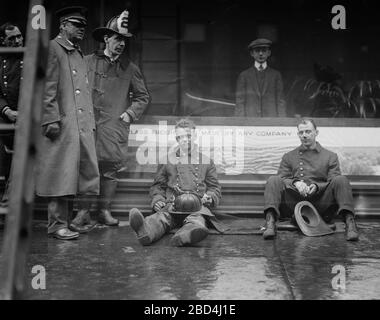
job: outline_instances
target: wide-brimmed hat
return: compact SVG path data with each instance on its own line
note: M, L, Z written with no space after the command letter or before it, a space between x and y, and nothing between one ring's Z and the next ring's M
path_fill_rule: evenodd
M121 13L121 14L110 19L107 24L106 27L100 27L95 29L92 34L94 39L100 42L104 42L104 35L112 34L112 33L120 35L126 38L129 38L133 36L129 31L128 26L129 12L126 10Z
M306 201L301 201L295 206L294 213L297 223L303 234L307 236L321 236L334 233L334 232L323 220L314 206L310 202Z
M55 12L56 15L59 19L60 23L67 21L82 24L85 26L87 25L87 8L86 8L82 6L73 6L69 7L65 7L60 9Z

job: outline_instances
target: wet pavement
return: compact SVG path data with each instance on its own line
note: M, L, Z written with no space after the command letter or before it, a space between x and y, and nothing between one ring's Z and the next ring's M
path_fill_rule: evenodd
M31 283L34 276L31 272L33 266L40 265L46 269L46 290L34 290L29 284L26 293L25 299L186 299L239 299L243 300L262 299L380 299L380 220L358 221L360 232L360 241L356 243L346 242L344 236L344 225L338 221L336 233L328 236L312 238L304 236L296 231L279 231L276 241L264 241L260 235L245 234L235 235L222 235L212 234L205 240L193 247L175 248L170 246L171 233L150 247L142 247L137 241L126 220L120 227L99 227L75 241L62 241L46 237L45 222L35 222L33 237L28 264L28 283ZM248 218L250 226L259 226L263 220ZM0 243L3 231L0 230Z

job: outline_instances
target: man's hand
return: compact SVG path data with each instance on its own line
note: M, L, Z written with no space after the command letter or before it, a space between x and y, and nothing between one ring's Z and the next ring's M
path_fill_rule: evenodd
M294 183L295 186L298 191L302 196L307 197L308 194L310 190L309 191L309 186L306 186L308 185L304 182L302 181L298 181Z
M310 186L309 184L309 189L308 196L310 196L317 192L318 187L317 186L316 184L311 184Z
M206 194L205 193L201 199L203 205L212 204L212 197Z
M121 120L127 123L130 123L131 121L130 115L126 112L125 112L121 114L120 117Z
M154 205L153 209L154 209L155 212L158 212L159 211L166 206L166 203L163 201L157 201Z
M59 122L53 122L55 123L51 123L45 126L45 136L50 139L53 140L57 138L59 136L60 132L60 126Z
M9 108L4 112L4 113L11 122L16 122L18 114L18 111L15 111Z

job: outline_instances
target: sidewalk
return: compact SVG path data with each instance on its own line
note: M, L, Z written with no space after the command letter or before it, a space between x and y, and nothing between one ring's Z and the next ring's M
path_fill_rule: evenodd
M46 290L33 290L30 285L25 298L29 299L207 299L380 299L380 220L358 221L360 232L360 241L356 243L345 242L343 230L344 226L341 222L337 222L337 232L332 235L314 238L306 237L296 231L279 231L276 241L264 241L260 235L211 235L195 247L174 248L169 245L170 234L152 246L142 247L137 241L127 221L123 221L118 228L98 227L88 234L75 241L63 241L47 238L44 222L35 223L33 239L28 264L28 271L35 265L43 265L47 271ZM253 224L260 225L263 221L259 219L252 219ZM345 280L341 277L339 281L333 279L337 275L345 276ZM30 273L29 283L34 275Z

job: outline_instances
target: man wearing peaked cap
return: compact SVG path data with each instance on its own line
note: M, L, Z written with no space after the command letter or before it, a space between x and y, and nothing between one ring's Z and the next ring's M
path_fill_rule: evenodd
M236 104L235 115L241 117L285 117L286 115L282 78L280 72L269 67L267 61L271 54L271 49L272 41L266 39L260 38L251 42L248 46L249 51L254 60L253 66L242 72L238 77L236 89Z
M97 28L92 35L97 41L105 43L105 49L97 51L93 54L86 56L89 70L89 80L94 107L96 124L96 148L100 173L100 193L98 199L98 222L110 226L117 226L119 221L112 216L111 211L112 202L115 195L119 176L127 168L128 138L131 123L138 121L150 101L150 97L142 74L138 66L121 56L127 45L127 39L132 36L128 29L129 11L124 11L119 15L114 17L108 22L106 27ZM90 208L92 203L91 199L81 198L78 204L79 210L73 222L74 226L81 227L90 220Z
M60 31L58 36L50 41L42 117L41 121L43 137L39 147L36 186L37 195L48 198L48 233L58 239L69 240L78 238L79 234L90 230L93 226L88 223L80 228L71 228L70 222L72 213L74 197L78 195L97 195L99 191L99 173L95 145L95 122L85 59L79 47L79 42L84 38L87 21L85 15L86 9L82 7L67 7L56 12L60 25Z
M59 19L59 22L62 23L66 21L70 22L79 23L85 25L87 25L87 10L85 7L77 6L73 6L71 7L67 7L60 9L56 11L56 14Z

